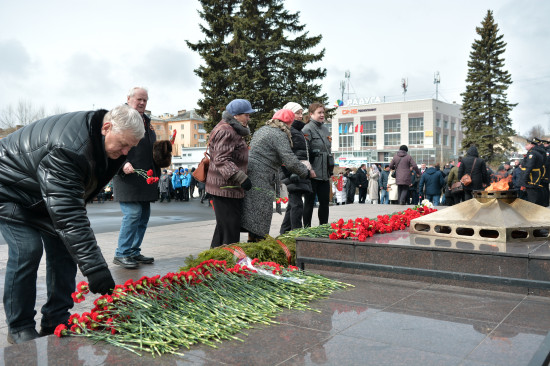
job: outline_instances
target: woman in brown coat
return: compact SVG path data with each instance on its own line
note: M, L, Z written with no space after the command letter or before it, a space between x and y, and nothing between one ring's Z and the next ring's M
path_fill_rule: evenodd
M390 164L390 169L393 170L395 169L395 175L396 183L398 187L398 199L400 205L405 205L407 201L409 187L412 183L410 167L420 176L420 171L417 166L414 160L408 153L408 148L406 145L402 145L397 153L393 158Z
M255 112L248 100L240 99L235 99L228 104L222 115L222 119L211 132L209 141L210 163L206 183L206 190L212 197L216 220L216 226L211 245L211 249L222 245L235 243L240 241L240 221L242 209L242 203L244 196L244 190L251 190L252 184L246 173L248 165L248 146L243 138L251 133L248 127L251 113Z

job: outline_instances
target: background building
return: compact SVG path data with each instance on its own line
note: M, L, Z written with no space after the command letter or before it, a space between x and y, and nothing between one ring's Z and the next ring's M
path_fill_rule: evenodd
M189 148L206 147L208 134L204 127L205 119L199 115L193 110L188 111L184 110L180 110L177 115L165 114L158 117L151 116L152 125L157 135L157 140L164 140L169 139L172 134L174 129L177 131L173 147L172 156L181 156L184 149Z
M454 103L447 103L432 99L412 101L381 103L365 103L364 99L351 100L344 106L338 107L330 125L332 132L332 147L336 163L343 167L357 167L364 163L389 163L401 145L407 145L409 153L418 164L446 163L451 159L455 159L461 152L462 133L461 126L462 117L461 110L461 105Z

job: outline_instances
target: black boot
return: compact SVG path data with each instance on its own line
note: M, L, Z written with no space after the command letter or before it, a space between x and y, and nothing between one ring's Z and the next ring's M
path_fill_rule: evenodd
M8 332L7 339L10 344L18 344L38 338L39 336L38 332L33 328L27 328L17 332Z

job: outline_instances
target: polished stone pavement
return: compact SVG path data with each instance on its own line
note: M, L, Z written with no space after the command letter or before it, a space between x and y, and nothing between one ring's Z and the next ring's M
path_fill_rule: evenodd
M232 365L509 365L527 365L544 343L550 328L550 298L441 285L417 281L407 281L329 272L322 273L355 286L351 289L335 292L326 299L316 301L310 304L321 312L285 310L276 319L280 324L269 326L259 326L239 336L243 341L225 341L216 348L196 344L182 356L165 355L153 358L149 353L139 357L122 349L76 337L60 338L49 336L19 345L9 346L6 341L7 328L3 308L0 312L0 359L7 365L105 365L109 364ZM186 256L207 249L214 229L213 220L153 227L147 231L142 254L155 256L154 265L144 265L137 270L125 270L111 263L117 240L118 232L101 233L96 236L117 283L123 283L129 278L137 279L143 275L163 274L178 270ZM355 204L331 207L330 220L334 221L340 218L371 217L400 210L404 206ZM45 267L42 263L39 271L37 311L45 300ZM0 276L4 277L7 249L5 245L0 247ZM276 235L283 216L274 213L271 234ZM89 299L73 308L78 313L91 309L93 302ZM76 280L85 279L80 274Z

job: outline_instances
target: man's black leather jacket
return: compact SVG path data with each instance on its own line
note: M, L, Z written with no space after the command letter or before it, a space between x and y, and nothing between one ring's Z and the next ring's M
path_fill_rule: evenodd
M116 160L109 159L105 154L104 141L101 131L105 110L69 113L45 118L20 129L0 140L0 219L25 224L52 235L57 235L64 244L84 275L86 276L107 266L99 248L87 216L86 202L91 201L110 180L125 160L125 155Z

